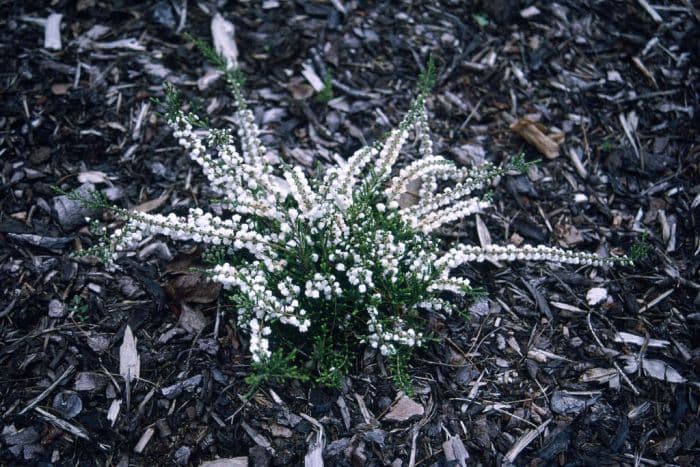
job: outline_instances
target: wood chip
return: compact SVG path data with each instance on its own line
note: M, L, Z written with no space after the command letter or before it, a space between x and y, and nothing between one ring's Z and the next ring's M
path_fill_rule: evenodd
M51 91L53 95L61 96L67 94L72 85L71 83L54 83L51 87Z
M588 175L587 171L582 163L577 150L573 148L569 148L569 155L572 162L576 171L582 179L587 179Z
M146 213L157 209L163 205L166 202L170 195L170 190L163 195L159 197L142 203L134 207L134 210Z
M259 446L266 448L270 453L274 454L275 451L271 444L264 436L260 434L248 424L245 422L241 422L241 426L255 443Z
M608 382L618 377L619 375L617 370L613 368L592 368L587 370L579 377L579 381L585 383L590 382L594 382L603 383Z
M119 415L122 399L113 399L108 411L107 415L107 419L110 423L113 427Z
M525 118L521 118L516 121L509 127L529 143L536 147L539 152L549 159L553 159L559 156L561 144L564 142L564 133L556 133L549 135L545 134L545 128L538 123Z
M128 38L109 42L93 42L92 44L93 48L109 50L114 49L125 49L135 51L145 51L146 47L139 42L137 38Z
M642 7L656 23L662 23L663 21L662 17L661 17L655 9L645 0L637 0L637 1Z
M542 12L535 6L530 6L520 11L520 15L521 17L527 19L538 15Z
M62 14L52 13L46 20L44 34L44 48L52 50L61 50L62 46L61 40L60 29L62 17Z
M636 68L641 72L654 87L658 88L658 85L653 75L649 69L645 65L640 58L635 56L631 59Z
M238 68L238 49L234 38L235 32L235 28L232 23L223 18L219 12L211 19L211 31L214 48L226 61L229 68Z
M505 462L513 463L522 450L524 449L542 433L552 420L551 418L534 429L530 430L518 439L514 445L509 450L504 457Z
M120 359L120 375L126 380L130 382L138 378L140 374L140 358L136 346L137 341L133 335L131 328L127 325L124 332L124 339L119 351Z
M189 333L194 334L198 334L208 325L209 321L200 310L190 307L183 303L179 321L178 324Z
M615 342L630 344L633 344L641 346L646 343L646 347L663 348L669 346L671 342L664 340L654 339L650 339L630 333L626 332L617 332L614 338Z
M38 413L43 418L58 428L86 440L90 440L90 437L87 431L83 428L60 418L39 407L35 407L34 411ZM104 447L101 444L100 447Z
M80 183L93 183L91 184L107 183L111 184L108 178L107 174L101 171L84 171L79 173L77 178Z
M220 459L209 461L202 462L199 467L248 467L249 463L248 461L248 457L237 457L235 458L228 458Z
M645 305L639 309L639 313L643 313L652 308L662 301L664 299L673 293L677 288L670 288Z
M134 453L140 454L144 451L153 435L155 431L154 427L148 427L142 434L139 440L134 448Z
M684 383L688 380L681 375L678 371L666 363L660 360L642 358L642 368L647 376L669 383Z
M75 365L69 365L69 367L47 388L43 391L31 401L27 405L23 410L18 413L21 415L23 414L46 398L62 381L72 374L75 369Z
M461 440L458 436L448 436L448 438L442 445L446 460L451 465L462 467L466 467L469 454Z
M635 112L631 111L630 113L626 115L621 113L618 117L620 122L627 137L634 150L637 157L641 162L641 157L636 136L636 130L638 122L638 118ZM642 169L644 168L642 163Z
M321 79L310 65L306 64L302 64L302 74L306 79L315 91L318 92L322 91L325 87L325 85Z
M312 438L306 455L304 459L304 467L324 467L323 452L325 445L325 438L323 425L313 418L301 412L300 416L310 422L315 427L316 433L315 439Z
M424 407L404 395L401 395L398 400L384 417L384 420L396 422L404 422L414 417L421 416L424 414Z

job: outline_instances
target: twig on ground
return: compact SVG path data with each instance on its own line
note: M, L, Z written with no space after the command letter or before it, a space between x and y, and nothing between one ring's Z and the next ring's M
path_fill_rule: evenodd
M52 384L41 393L28 403L26 407L18 413L21 415L25 413L47 397L62 381L72 374L75 369L75 366L71 364Z
M655 9L645 0L637 0L637 1L640 5L649 15L656 23L662 23L663 21L662 17L661 17Z
M537 427L529 431L519 438L506 454L503 459L512 464L523 449L524 449L543 432L548 425L553 419L549 419Z
M633 391L638 396L640 392L629 378L623 371L618 364L613 359L612 362L621 377L628 385ZM605 352L606 348L595 332L592 325L591 319L591 315L590 311L587 315L587 324L593 336L600 348Z

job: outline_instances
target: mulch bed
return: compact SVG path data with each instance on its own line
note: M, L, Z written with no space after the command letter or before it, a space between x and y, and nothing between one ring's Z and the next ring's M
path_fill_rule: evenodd
M700 465L699 379L700 375L699 179L700 145L700 12L687 1L518 1L514 0L417 2L309 1L223 2L54 1L0 2L0 155L0 462L4 465L197 465L218 459L221 465L300 465L307 454L321 448L327 465ZM169 80L205 109L214 127L229 125L230 97L182 32L210 40L210 22L217 12L232 24L252 108L263 130L263 143L282 159L312 169L347 156L397 123L414 94L417 75L431 52L438 62L438 84L428 103L436 152L465 165L501 161L522 152L528 160L543 159L525 174L505 176L493 190L496 209L451 227L443 233L457 241L546 244L607 254L628 252L647 231L650 253L633 267L580 268L514 263L507 268L484 264L463 271L489 295L468 306L469 317L429 322L437 341L419 353L411 368L416 390L411 403L394 389L380 358L359 351L355 371L339 391L296 384L266 387L246 402L249 362L244 339L229 321L235 311L193 269L202 263L200 248L155 239L114 271L72 254L96 241L85 227L85 215L112 222L108 213L89 212L54 191L98 187L118 205L168 213L206 204L211 193L197 169L180 150L151 101ZM120 351L127 327L135 334L141 377L127 385L120 374ZM45 48L45 21L53 13L62 13L59 48ZM319 99L303 72L333 79L333 99Z

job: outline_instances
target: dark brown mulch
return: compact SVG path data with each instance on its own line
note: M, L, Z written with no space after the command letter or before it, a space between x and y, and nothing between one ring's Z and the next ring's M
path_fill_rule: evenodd
M649 13L640 1L532 2L509 0L381 3L353 1L186 2L186 20L180 29L183 2L55 1L0 2L0 153L3 157L0 184L0 463L48 465L196 465L219 458L242 458L224 465L296 465L302 463L322 425L327 465L590 465L699 465L698 385L700 373L700 298L698 216L700 12L687 1L658 1ZM85 212L53 191L54 185L69 191L92 183L123 207L154 201L151 207L165 213L207 203L209 192L197 170L177 147L149 99L162 95L162 82L173 81L207 110L214 125L226 125L230 101L218 80L200 91L196 83L210 68L180 34L186 30L208 40L210 19L217 11L233 24L251 102L269 147L286 160L312 167L349 154L396 123L410 101L417 75L430 52L439 62L438 86L429 103L436 151L464 164L501 161L520 152L544 160L525 175L505 177L493 191L498 209L480 216L494 242L542 243L598 252L628 251L646 230L653 250L633 267L598 269L516 264L507 269L485 264L464 273L489 291L488 298L469 305L470 316L431 323L439 341L420 353L411 370L424 414L399 422L386 415L405 407L373 355L357 355L357 371L340 392L295 385L266 388L244 404L249 363L244 342L228 322L233 312L191 269L200 260L197 248L154 241L114 272L70 254L95 241L84 227ZM127 325L136 335L142 377L127 386L119 373L119 352ZM551 160L510 128L514 122L532 128L532 121L555 142ZM316 100L301 72L305 63L322 79L329 70L334 80L332 101ZM62 13L61 50L45 49L43 20L51 13ZM473 219L445 232L461 241L479 242ZM591 306L586 297L591 289L605 289L609 298Z

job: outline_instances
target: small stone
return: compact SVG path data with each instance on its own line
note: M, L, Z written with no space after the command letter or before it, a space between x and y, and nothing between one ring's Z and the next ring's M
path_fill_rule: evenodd
M600 397L599 395L591 398L584 398L572 395L562 391L555 391L552 395L550 405L553 412L563 415L572 415L577 414L586 408L592 406Z
M37 148L33 151L29 157L30 162L36 165L41 164L47 161L51 156L51 149L46 146L42 146Z
M109 347L110 341L106 336L102 335L92 335L87 338L88 346L97 353L101 353L105 351Z
M186 465L189 463L189 459L191 454L191 448L187 446L182 446L176 450L174 454L175 461L177 465Z
M54 318L62 318L65 314L65 308L64 304L60 301L56 299L52 299L49 303L48 309L48 313L49 317Z
M295 100L305 100L309 98L313 95L314 91L312 87L305 83L301 82L298 80L291 80L290 84L288 84L287 88L292 95Z
M583 203L585 203L589 201L589 199L587 195L583 193L576 193L574 196L574 202L578 204Z
M604 288L600 288L597 287L589 289L586 295L586 298L588 305L593 306L602 303L608 296L608 291Z
M118 187L108 187L110 188L106 188L102 191L106 198L110 201L116 201L123 198L124 197L124 193L122 189Z
M53 398L53 408L66 418L72 418L78 415L82 410L83 406L81 398L76 394L64 392L60 392Z
M623 83L624 85L624 81L622 77L618 71L614 70L609 70L606 76L608 81L615 82Z
M346 450L350 445L350 440L347 438L342 438L328 444L325 449L325 457L336 457L343 456Z
M374 429L364 433L363 436L365 440L373 442L380 446L384 445L385 438L386 432L380 429Z
M201 311L190 307L183 304L179 321L179 325L188 332L195 334L201 332L208 323L208 321Z
M153 22L159 25L169 29L174 29L177 25L173 11L171 5L166 1L164 0L157 3L153 8L151 12L151 18Z
M404 422L414 417L421 416L424 414L424 410L423 406L415 402L406 396L404 394L385 416L385 420L396 422Z
M83 207L79 201L71 199L67 196L61 195L53 198L52 203L52 214L64 231L70 231L86 223L85 217L95 217L97 213L95 210ZM81 197L88 197L95 189L94 185L90 184L84 184L73 192Z
M70 83L56 83L52 84L51 89L52 94L59 96L66 95L72 86L72 84Z
M469 307L469 311L471 315L478 317L483 317L489 314L489 303L487 299L483 299L476 302Z

